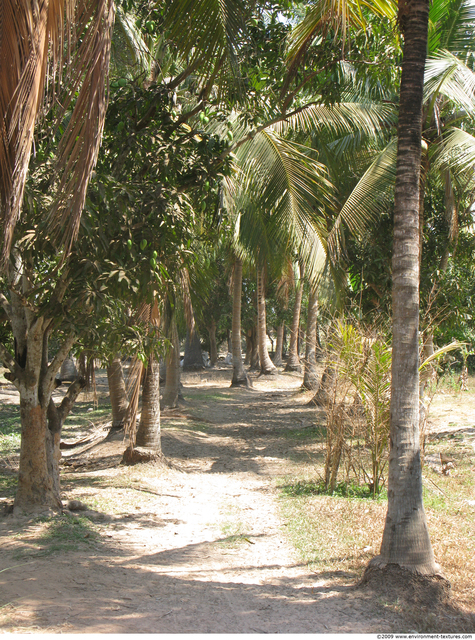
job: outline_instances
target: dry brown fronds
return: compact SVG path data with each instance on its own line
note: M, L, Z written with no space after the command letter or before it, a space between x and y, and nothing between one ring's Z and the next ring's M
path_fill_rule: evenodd
M0 21L0 219L3 224L2 264L6 264L10 251L14 229L20 215L26 178L32 147L35 121L44 103L45 79L51 77L50 97L45 108L60 105L57 122L61 121L67 111L72 110L69 124L60 140L57 167L60 199L54 207L51 217L52 231L61 233L63 243L68 251L78 230L80 217L84 203L88 181L97 158L106 110L106 91L114 8L111 0L2 0Z

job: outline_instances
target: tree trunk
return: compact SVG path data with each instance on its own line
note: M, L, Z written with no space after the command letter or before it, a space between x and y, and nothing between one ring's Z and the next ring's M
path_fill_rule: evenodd
M317 391L309 403L321 407L326 407L331 398L330 392L335 380L335 369L329 365L324 369L319 385L317 380Z
M410 4L400 0L399 19L404 36L404 51L400 95L395 197L393 258L392 263L393 344L391 402L390 451L388 482L388 509L380 553L369 566L382 568L388 565L395 565L419 574L434 575L439 571L432 551L422 499L422 479L419 438L419 342L418 338L419 308L419 189L421 153L422 107L424 70L427 46L428 11L429 7L427 0L415 0Z
M183 366L183 370L198 370L204 368L200 339L195 327L192 336L189 330L187 330L185 345L185 350Z
M266 322L265 292L264 279L264 269L257 268L257 296L258 308L257 337L260 367L260 375L268 375L275 374L277 370L271 360L267 349L266 338L267 337Z
M241 309L242 287L242 261L236 258L234 267L233 282L233 299L232 322L232 346L233 368L233 374L231 386L251 386L250 380L244 368L242 355L241 342Z
M299 346L299 332L301 308L303 289L303 279L304 271L302 266L300 266L300 279L296 287L296 292L290 340L289 355L285 369L285 371L300 371Z
M25 309L18 297L12 294L12 305L15 309L11 316L12 326L16 345L14 361L2 348L2 357L10 370L4 376L14 383L20 394L21 442L18 485L14 503L14 512L39 513L52 510L57 511L61 509L59 469L61 428L79 392L84 385L84 380L80 379L73 384L58 408L52 399L52 392L57 385L56 376L75 339L73 333L66 337L51 364L48 364L48 340L51 328L51 321L43 317L34 316L29 310Z
M273 364L277 367L278 366L283 366L282 355L283 348L284 328L284 324L282 323L277 327L276 336L276 343L275 352L273 360Z
M208 329L210 341L210 366L212 367L216 365L218 360L217 344L216 339L216 323L214 319L211 319L209 328Z
M64 361L61 367L59 377L61 381L75 381L78 377L78 372L75 364L73 359L68 356Z
M160 455L161 451L160 430L160 393L159 370L159 362L153 357L151 357L146 370L142 393L142 407L140 423L136 435L136 446L149 450L156 455Z
M317 390L318 382L316 352L316 335L317 325L318 303L318 298L317 291L312 288L309 294L307 317L306 348L304 367L303 388L310 390Z
M178 405L180 381L180 348L175 316L173 313L170 323L170 335L168 336L171 342L171 346L166 356L166 381L161 403L163 407L174 408Z
M119 357L115 357L107 368L107 373L112 413L112 428L118 428L123 427L128 405L128 399L121 361Z

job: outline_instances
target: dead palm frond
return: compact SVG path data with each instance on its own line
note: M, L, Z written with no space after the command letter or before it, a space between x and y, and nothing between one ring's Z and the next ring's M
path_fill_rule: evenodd
M56 203L50 216L50 228L53 235L59 233L67 251L78 230L80 215L84 204L88 181L97 158L106 110L107 75L114 10L112 0L25 0L19 3L14 0L3 0L0 33L0 218L3 224L2 263L6 263L10 250L14 229L20 215L25 183L32 146L35 122L42 109L54 108L56 112L56 134L66 113L70 116L68 125L60 137L56 168L60 198Z

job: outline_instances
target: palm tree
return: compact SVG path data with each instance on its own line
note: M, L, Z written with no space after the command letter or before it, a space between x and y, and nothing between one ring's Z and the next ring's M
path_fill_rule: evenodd
M240 258L236 257L234 265L233 278L233 299L232 322L232 346L233 368L233 374L231 386L253 386L244 368L242 355L241 342L241 307L242 285L242 274L243 264Z
M284 371L300 371L300 362L298 350L299 337L300 319L303 291L303 287L304 269L302 265L300 265L300 278L296 285L296 291L293 317L292 321L288 360Z
M427 46L429 3L424 0L420 0L410 5L400 5L400 23L404 36L404 52L400 93L394 217L393 272L393 344L391 398L390 452L388 486L388 510L380 554L370 562L370 567L384 567L391 564L422 574L436 574L439 570L432 551L422 499L422 478L419 437L419 227L421 147L424 74Z
M318 383L318 378L316 370L317 363L316 358L317 336L318 293L316 287L310 287L307 312L306 348L304 363L304 373L302 386L306 389L311 390L316 390Z

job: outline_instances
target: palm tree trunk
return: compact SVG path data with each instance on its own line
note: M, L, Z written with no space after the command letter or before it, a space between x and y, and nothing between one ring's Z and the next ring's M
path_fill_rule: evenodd
M183 370L195 370L204 369L200 338L196 329L191 333L188 329L185 342L185 350L183 366Z
M241 260L236 258L234 266L233 283L233 300L232 323L232 345L233 367L233 374L231 386L250 386L250 380L244 368L242 355L241 342L241 309L242 287L242 271L243 265Z
M310 390L315 390L318 384L316 353L316 335L317 325L318 303L318 298L317 291L312 288L309 294L307 317L306 348L304 367L303 388Z
M211 319L209 328L208 328L210 343L210 366L215 366L218 360L217 346L216 337L216 321L213 319Z
M283 348L284 328L284 324L282 323L277 327L276 336L276 343L275 352L273 360L273 364L276 366L283 366L282 355Z
M112 413L112 428L119 428L123 426L128 406L128 399L121 361L119 357L115 357L107 368L107 373Z
M276 373L276 368L271 360L267 349L266 338L267 337L266 322L265 294L264 279L264 269L257 268L257 292L258 314L257 331L258 329L258 346L260 365L260 375L270 375Z
M299 334L300 318L303 289L303 279L304 271L302 265L300 265L300 281L297 283L294 309L291 330L291 334L289 351L289 355L285 371L300 371L300 363L298 347L299 347Z
M398 566L416 573L432 575L438 573L439 568L435 562L428 531L422 496L422 480L419 437L419 272L419 186L420 178L423 84L427 44L428 16L429 4L427 0L416 0L409 4L400 0L399 18L404 37L404 51L400 94L395 199L393 256L392 264L393 342L391 401L390 453L388 483L388 509L380 554L369 563L373 567Z
M161 403L163 407L171 408L175 408L178 404L180 384L180 347L175 315L173 314L170 321L170 333L169 337L171 346L166 356L166 380Z
M156 455L161 454L160 425L160 390L159 361L152 356L150 359L147 367L143 384L142 399L142 409L140 422L136 436L136 446L150 450Z

